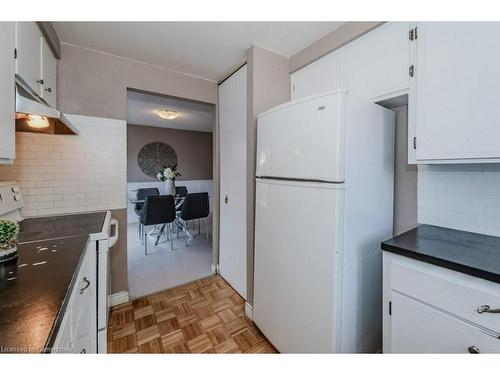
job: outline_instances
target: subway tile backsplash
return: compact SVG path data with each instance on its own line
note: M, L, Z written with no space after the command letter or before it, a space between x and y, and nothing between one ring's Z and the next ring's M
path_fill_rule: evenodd
M0 165L0 181L18 181L24 200L23 216L36 216L97 210L126 208L126 122L122 121L91 117L69 115L70 120L75 124L79 131L80 135L51 135L20 132L16 133L16 158L13 165Z
M500 164L463 164L461 165L422 165L418 167L418 222L485 234L500 236Z

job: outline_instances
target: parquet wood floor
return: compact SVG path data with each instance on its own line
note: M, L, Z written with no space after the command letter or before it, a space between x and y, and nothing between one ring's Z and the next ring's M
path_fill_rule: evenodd
M221 276L215 275L191 283L156 293L112 308L110 314L108 333L108 353L277 353L276 349L271 345L255 325L244 315L244 301Z

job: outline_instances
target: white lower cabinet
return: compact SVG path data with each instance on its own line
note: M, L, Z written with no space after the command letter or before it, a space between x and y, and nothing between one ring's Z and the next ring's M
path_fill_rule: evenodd
M477 327L447 313L397 292L392 292L392 319L391 342L392 353L500 353L500 340Z
M500 353L500 314L480 312L480 306L487 305L493 308L500 308L500 284L477 278L440 267L390 253L384 252L384 314L383 323L384 327L383 348L384 353Z
M92 245L87 248L72 290L68 304L65 310L61 325L53 346L52 353L97 353L97 339L96 290L96 249Z

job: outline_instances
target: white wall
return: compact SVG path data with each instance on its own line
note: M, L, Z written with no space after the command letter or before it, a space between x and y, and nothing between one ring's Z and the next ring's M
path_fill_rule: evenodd
M125 121L83 116L67 115L81 133L77 136L71 135L54 135L20 132L16 133L16 158L13 165L0 166L0 181L18 181L24 199L25 205L21 212L23 216L36 216L97 210L126 208L126 125Z
M418 167L418 222L430 224L479 233L500 236L500 164L471 164L469 165L422 165Z
M188 180L186 181L176 181L176 186L186 186L188 193L209 192L210 212L213 212L213 202L215 202L213 198L213 180ZM136 193L134 190L141 188L151 188L155 187L159 189L160 194L165 194L165 184L160 181L154 181L150 182L131 182L127 183L127 193L128 197L135 197ZM127 201L127 222L132 223L137 222L138 218L134 211L134 205Z

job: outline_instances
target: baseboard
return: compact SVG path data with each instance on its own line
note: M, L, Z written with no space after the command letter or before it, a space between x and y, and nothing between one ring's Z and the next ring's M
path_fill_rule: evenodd
M112 307L121 304L128 302L130 300L129 293L127 290L125 290L108 296L108 305Z
M212 264L211 267L212 273L215 274L219 274L219 265L216 265Z
M245 303L245 314L249 319L253 321L253 307L246 302Z

